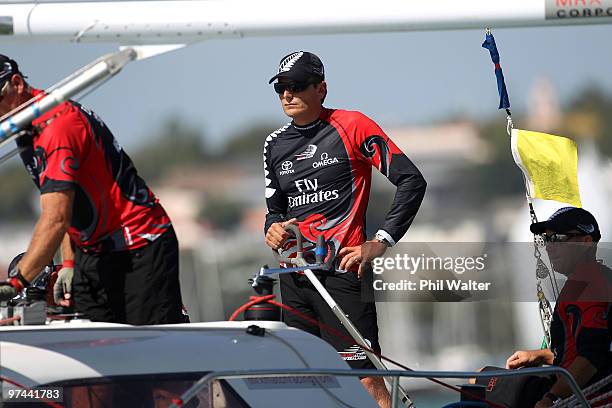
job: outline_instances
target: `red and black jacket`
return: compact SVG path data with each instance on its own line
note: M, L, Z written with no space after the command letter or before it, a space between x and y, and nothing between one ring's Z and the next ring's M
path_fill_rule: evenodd
M360 245L366 239L365 218L371 183L371 167L375 167L397 187L394 200L381 231L392 244L399 241L410 226L421 204L427 184L418 169L390 139L376 123L361 113L352 111L324 109L318 120L308 126L299 126L289 123L267 137L264 147L265 194L268 212L266 216L265 231L274 223L295 217L306 240L315 243L318 236L322 234L326 240L333 240L336 251L343 247Z
M585 358L597 369L597 373L586 385L594 383L612 373L612 271L604 265L597 262L579 264L563 287L556 304L551 325L551 349L554 355L554 365L568 368L574 361L577 356Z
M71 225L68 232L76 245L86 251L105 252L134 249L145 245L163 234L171 225L170 219L156 197L138 174L132 162L102 120L93 112L70 100L61 104L32 122L32 134L30 138L21 138L17 143L26 150L21 152L22 161L42 194L70 190L74 190L74 198ZM40 95L41 91L36 90L34 95Z

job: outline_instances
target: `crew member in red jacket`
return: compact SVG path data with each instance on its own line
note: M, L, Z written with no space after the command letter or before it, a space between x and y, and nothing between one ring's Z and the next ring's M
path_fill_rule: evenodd
M72 295L76 310L93 320L141 325L184 322L186 318L183 313L178 273L178 242L169 217L153 193L139 176L132 162L105 124L95 113L72 101L66 101L34 120L26 133L18 139L22 159L41 194L41 212L26 254L9 273L9 280L0 287L0 301L12 298L32 280L51 260L61 244L64 268L60 272L55 292L59 295ZM44 97L44 92L33 88L26 82L15 61L0 54L0 115L4 115L30 99ZM56 296L57 301L63 300L61 296Z
M582 208L564 207L555 212L548 220L532 224L531 231L535 234L542 234L546 243L546 249L554 271L568 277L556 301L550 329L551 348L517 351L507 359L506 368L515 369L545 365L559 366L567 370L582 389L587 388L612 374L612 280L612 270L596 259L597 245L601 237L598 224L592 214ZM558 400L569 397L572 393L571 388L561 376L533 376L499 377L478 381L487 385L487 400L511 408L535 407L540 408L552 407ZM586 397L593 398L607 394L612 390L612 384L608 381L607 385ZM608 404L612 402L612 398L608 396L598 404Z

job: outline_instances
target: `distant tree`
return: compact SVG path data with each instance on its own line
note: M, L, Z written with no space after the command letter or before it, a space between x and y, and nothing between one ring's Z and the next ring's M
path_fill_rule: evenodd
M271 124L261 123L240 130L231 136L230 137L223 150L223 155L231 154L234 157L238 156L259 157L260 152L262 151L265 139L270 133L278 128L278 124Z
M218 230L228 231L234 229L239 226L246 208L245 204L227 199L222 197L212 197L206 201L206 202L200 213L199 218L205 220L214 228Z
M147 181L154 181L160 178L166 170L174 167L194 165L199 165L211 158L211 154L206 148L201 130L177 117L171 117L164 124L159 131L155 133L148 139L147 144L131 155L139 174Z
M506 131L506 123L502 118L492 120L484 124L480 128L480 136L487 141L492 149L491 153L492 157L488 163L474 166L468 173L467 177L473 180L474 193L479 200L485 201L498 198L501 196L516 195L524 190L524 184L520 170L515 164L511 153L510 138Z
M578 137L595 138L601 152L608 156L612 156L612 95L603 92L600 87L590 86L578 94L569 104L566 110L564 124L567 129Z
M0 222L5 221L16 221L32 219L34 216L34 210L32 206L32 198L36 192L35 186L21 163L4 164L0 169L0 176L3 191L0 195Z

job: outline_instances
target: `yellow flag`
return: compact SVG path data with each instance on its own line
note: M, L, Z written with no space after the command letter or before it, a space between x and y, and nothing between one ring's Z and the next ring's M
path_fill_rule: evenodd
M577 167L577 147L575 142L567 138L548 134L517 129L513 129L511 137L512 154L516 163L522 171L525 177L528 194L531 198L538 198L546 200L553 200L569 204L576 207L581 207L581 203L578 184Z

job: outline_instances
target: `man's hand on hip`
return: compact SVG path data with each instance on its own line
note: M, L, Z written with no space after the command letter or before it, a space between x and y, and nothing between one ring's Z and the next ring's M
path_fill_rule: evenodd
M74 272L74 268L70 267L63 267L58 273L58 277L54 285L53 292L54 298L54 302L59 305L64 306L70 306L70 300L72 289L72 284Z
M265 240L266 244L271 248L275 250L280 249L286 241L290 235L285 229L287 225L293 224L297 224L297 218L292 218L292 219L282 222L273 223L269 228L266 234Z
M361 246L361 263L359 267L358 273L358 277L361 279L362 278L374 259L380 257L386 252L388 245L377 240L365 241Z

